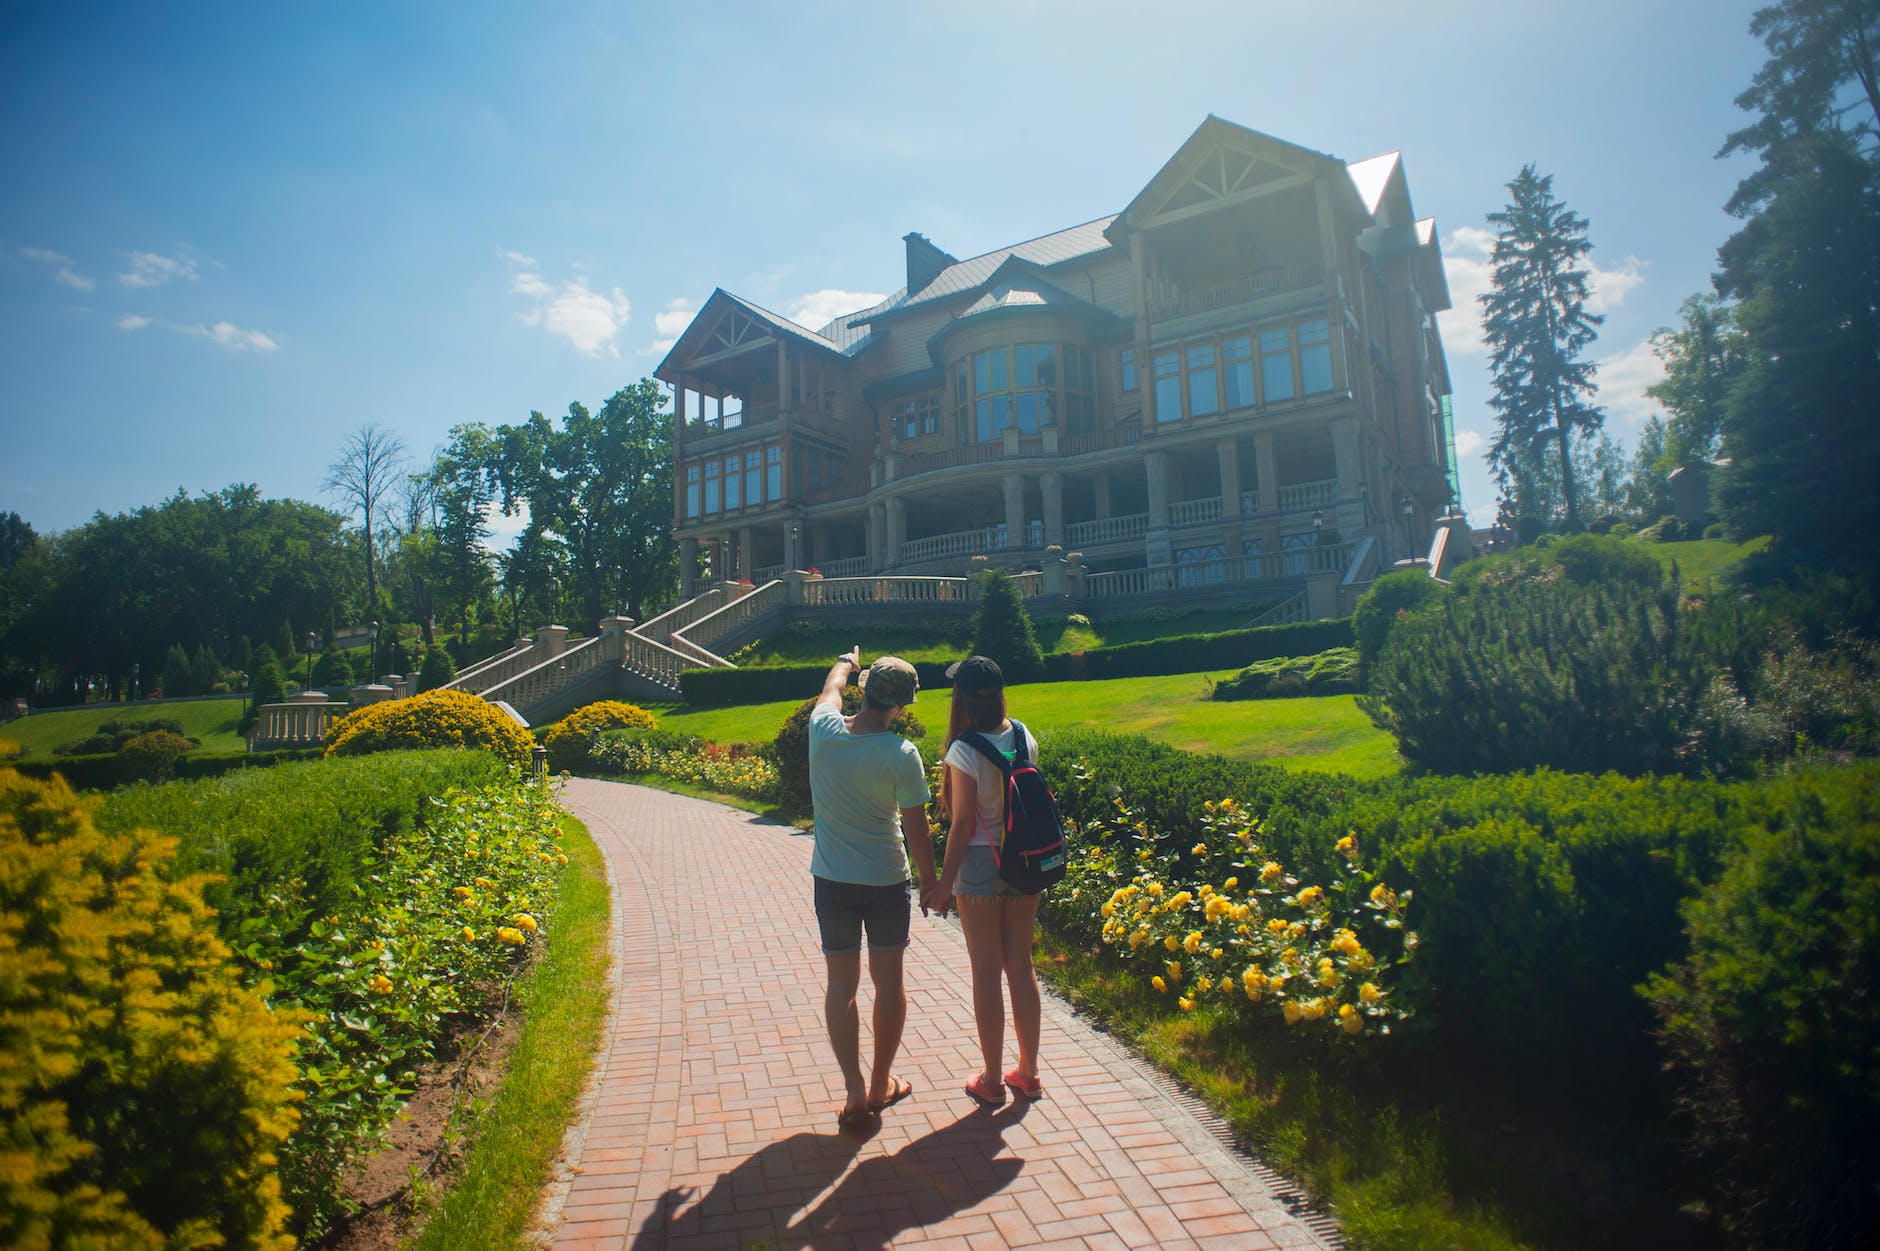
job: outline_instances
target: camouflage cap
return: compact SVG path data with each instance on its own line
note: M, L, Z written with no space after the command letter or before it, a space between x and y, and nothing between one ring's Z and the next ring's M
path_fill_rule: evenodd
M863 680L864 692L878 704L893 706L912 705L915 701L919 684L916 669L906 661L894 656L881 656L870 666Z

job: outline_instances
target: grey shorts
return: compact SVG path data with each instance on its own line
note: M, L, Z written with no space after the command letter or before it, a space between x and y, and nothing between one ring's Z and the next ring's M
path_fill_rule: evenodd
M909 882L880 886L840 882L813 875L815 907L824 955L836 956L859 952L865 928L870 950L900 950L908 946L911 914L910 886Z
M1023 893L1013 889L999 874L996 856L990 846L969 845L954 890L956 896L1016 896Z

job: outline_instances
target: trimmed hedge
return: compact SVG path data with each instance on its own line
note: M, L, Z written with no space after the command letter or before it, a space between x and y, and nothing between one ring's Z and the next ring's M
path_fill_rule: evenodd
M7 763L23 775L43 781L58 773L77 791L108 791L126 783L119 755L107 754L19 760ZM318 759L324 754L321 748L254 752L239 751L211 753L193 752L175 759L171 776L177 780L209 778L248 768L264 768L295 761Z
M1046 657L1046 680L1097 679L1158 676L1241 668L1255 662L1284 656L1311 655L1335 647L1352 646L1351 618L1336 619L1204 634L1187 635L1094 649L1081 653L1081 674L1077 672L1079 661L1075 654L1059 653Z
M1156 676L1241 668L1262 659L1319 653L1330 648L1353 645L1350 617L1322 621L1175 637L1089 650L1078 656L1060 652L1044 657L1045 681ZM744 669L693 669L682 672L680 681L686 706L701 709L773 702L793 698L814 698L831 665L801 665ZM922 691L946 690L950 685L945 675L946 663L915 663Z
M1358 651L1349 647L1337 647L1313 656L1284 657L1258 661L1219 683L1213 689L1211 698L1218 701L1230 701L1299 696L1313 696L1354 693L1360 690Z
M815 699L834 662L833 656L828 664L736 669L694 669L683 671L680 680L685 704L691 708L702 709L774 702L795 698ZM943 663L914 662L922 692L945 691L950 687Z

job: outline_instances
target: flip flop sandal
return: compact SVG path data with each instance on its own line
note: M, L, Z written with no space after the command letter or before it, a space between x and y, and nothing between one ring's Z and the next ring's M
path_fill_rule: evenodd
M1044 1093L1040 1079L1035 1076L1027 1076L1014 1069L1004 1074L1003 1081L1016 1095L1030 1101L1042 1099Z
M891 1077L889 1093L883 1100L870 1102L867 1106L869 1113L878 1114L888 1107L901 1101L914 1093L914 1088L911 1083L897 1076Z
M987 1082L982 1074L977 1074L964 1088L964 1092L984 1107L991 1108L1001 1107L1006 1099L1005 1087L996 1082Z

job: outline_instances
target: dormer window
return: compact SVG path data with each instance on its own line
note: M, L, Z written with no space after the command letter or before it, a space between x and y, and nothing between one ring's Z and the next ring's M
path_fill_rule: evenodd
M1095 412L1092 391L1094 371L1089 348L1074 344L1026 343L974 353L971 361L971 441L987 442L1001 438L1005 429L1015 425L1022 435L1035 435L1044 426L1055 425L1072 434L1091 429Z

